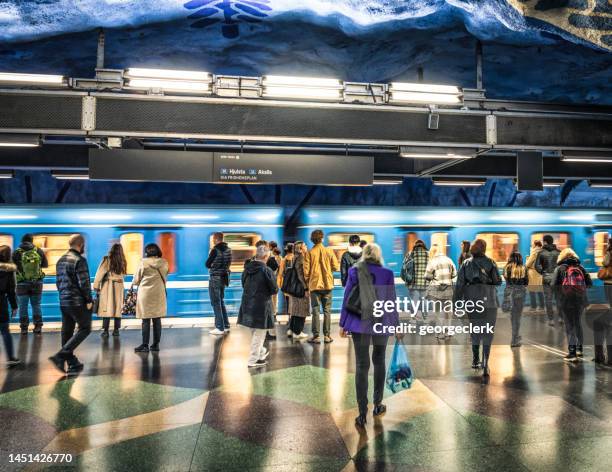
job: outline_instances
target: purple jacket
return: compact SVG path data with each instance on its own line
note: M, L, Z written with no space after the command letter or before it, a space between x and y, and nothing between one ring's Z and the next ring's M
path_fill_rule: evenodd
M358 284L358 272L356 267L350 267L348 274L347 283L345 289L340 321L339 325L347 331L356 333L369 334L383 334L381 333L375 333L373 329L374 324L380 323L384 326L399 326L399 317L395 308L390 312L386 312L380 317L375 316L372 320L362 321L359 317L348 311L345 307L347 299L353 287ZM395 304L396 296L394 276L392 271L379 265L367 263L370 272L373 276L373 281L379 300L383 301L392 300ZM392 333L383 333L391 337Z

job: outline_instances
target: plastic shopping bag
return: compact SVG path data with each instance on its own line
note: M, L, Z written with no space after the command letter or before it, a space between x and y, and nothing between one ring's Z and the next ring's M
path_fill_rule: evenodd
M386 384L389 389L394 393L411 388L413 381L413 373L408 358L407 353L403 345L397 340L396 340L390 365L387 373Z

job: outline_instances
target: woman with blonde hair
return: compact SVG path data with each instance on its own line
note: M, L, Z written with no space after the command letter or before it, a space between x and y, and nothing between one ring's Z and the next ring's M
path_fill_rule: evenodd
M341 337L351 333L355 352L356 368L355 383L359 414L355 421L356 426L365 427L368 408L368 383L370 364L370 345L373 345L371 360L374 366L373 416L382 415L386 410L386 406L382 404L386 374L385 365L385 354L388 338L391 334L388 328L399 324L398 312L394 308L374 317L374 302L393 301L394 307L396 298L394 275L392 271L383 267L382 249L377 244L369 243L364 247L361 260L349 269L340 318Z
M536 311L538 308L544 310L545 306L543 288L543 279L541 274L536 270L535 265L538 255L541 252L543 245L540 240L535 240L533 243L530 254L525 264L528 274L528 289L530 300L530 305L531 311Z
M520 326L526 291L525 287L529 284L529 278L527 269L523 262L522 255L517 251L513 251L510 255L506 266L504 270L504 277L506 281L509 298L511 305L511 318L512 334L511 347L521 347Z
M589 274L580 263L579 256L569 247L562 250L557 259L557 266L551 278L551 282L565 326L568 344L568 354L563 359L569 362L575 362L583 356L583 333L581 321L583 312L588 304L587 288L593 285Z
M121 244L115 243L112 246L108 254L102 260L98 268L94 279L93 288L97 295L97 315L103 319L103 330L101 334L102 338L108 338L111 317L114 321L113 336L119 336L119 330L121 326L121 319L124 296L124 277L127 271L127 261Z

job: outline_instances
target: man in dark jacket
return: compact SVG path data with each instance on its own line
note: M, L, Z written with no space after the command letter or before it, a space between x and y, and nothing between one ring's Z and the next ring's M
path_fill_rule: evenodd
M82 370L83 366L74 355L74 351L87 337L91 333L92 311L93 302L91 292L90 276L87 261L83 256L85 245L85 241L82 235L77 234L70 237L70 250L58 260L56 268L56 283L59 295L62 318L62 324L61 337L62 347L60 351L48 359L61 371L69 374L75 374ZM68 363L68 370L64 369L64 363ZM75 334L75 326L79 327Z
M41 306L44 273L41 269L48 267L48 262L44 252L33 244L33 234L25 234L22 238L21 243L13 254L13 261L17 267L17 286L16 286L21 332L22 335L27 335L29 324L29 316L28 311L30 303L32 307L32 315L34 326L33 332L36 334L41 334L43 322Z
M211 330L209 334L216 335L222 335L230 331L230 326L226 308L224 301L224 295L225 287L229 285L230 269L232 258L232 254L228 244L224 242L224 234L220 232L215 232L212 237L214 247L213 247L205 264L209 271L209 294L215 317L215 329Z
M552 277L557 265L557 260L560 252L557 248L551 235L545 235L543 238L544 246L537 256L535 264L535 268L538 273L542 275L544 297L545 301L546 313L549 321L549 325L554 326L554 315L553 300ZM562 321L560 313L558 313L559 320Z
M341 279L342 286L345 288L348 277L348 272L351 267L361 258L362 253L362 249L360 246L360 237L357 235L351 235L349 238L349 245L347 250L342 256L340 265Z
M267 330L274 327L274 318L272 296L278 292L278 288L275 275L266 264L271 252L265 245L257 248L255 259L248 262L242 276L243 293L238 318L238 324L250 328L252 333L252 339L248 367L259 367L267 364L266 359L269 353L263 346L266 336Z

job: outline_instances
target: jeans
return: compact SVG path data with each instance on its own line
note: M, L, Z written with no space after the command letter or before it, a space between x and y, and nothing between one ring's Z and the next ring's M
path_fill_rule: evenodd
M149 319L142 319L142 344L149 345L150 337L150 332L151 322L153 325L153 345L159 345L161 338L161 333L162 329L161 318L153 318Z
M252 336L250 349L250 353L248 361L248 365L254 365L266 352L263 346L265 341L267 330L265 329L251 329Z
M370 364L370 353L369 348L372 343L373 349L371 359L374 366L374 382L373 403L376 405L382 403L386 376L385 355L388 340L388 336L363 334L352 332L352 338L355 350L356 366L355 384L356 390L356 394L360 415L366 415L368 407L368 383Z
M215 317L215 328L221 331L223 331L230 328L230 326L224 299L225 284L223 278L219 276L211 276L209 280L209 293L211 305L212 305Z
M17 296L20 324L21 329L27 329L29 325L29 314L28 312L30 303L32 307L32 316L35 327L41 327L43 324L41 304L42 296L42 283L38 282L22 282L17 284Z
M110 326L110 322L111 318L109 317L104 317L103 320L103 331L108 332ZM121 325L121 318L115 317L111 319L115 320L114 321L114 330L116 331L120 329Z
M9 322L2 322L0 325L0 333L3 339L5 347L7 359L14 359L14 350L12 337L10 333L9 326Z
M315 290L311 292L311 306L313 311L312 324L312 333L314 337L318 337L320 333L320 310L322 306L324 316L323 329L324 336L330 336L331 326L332 290Z
M60 306L62 314L62 322L61 337L62 347L58 354L61 357L69 361L74 358L74 351L87 337L91 333L92 316L92 312L84 306ZM75 334L75 326L79 327Z
M422 304L420 303L424 298L426 294L426 289L421 289L409 288L409 299L414 301L415 305L418 301L420 309L417 312L413 313L413 317L416 319L418 313L420 312L423 320L426 320L428 315L422 308Z
M569 354L575 354L577 350L582 350L583 344L583 331L581 322L582 314L584 307L578 302L565 301L560 308L564 320L568 345Z
M544 296L546 312L549 321L554 321L555 315L553 304L553 287L548 284L544 284L543 287ZM558 315L560 319L561 317L560 312Z
M292 316L291 316L289 324L289 328L294 334L299 335L303 330L305 322L306 319L304 317Z
M512 300L511 316L512 336L512 343L518 342L520 338L520 328L521 320L524 304L524 297L514 297Z
M544 296L543 292L529 292L530 301L530 305L531 309L536 309L538 308L543 309L545 306L544 300Z

